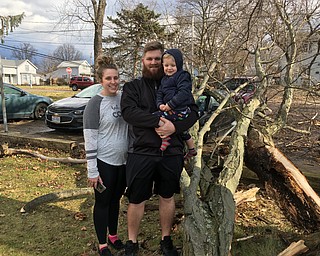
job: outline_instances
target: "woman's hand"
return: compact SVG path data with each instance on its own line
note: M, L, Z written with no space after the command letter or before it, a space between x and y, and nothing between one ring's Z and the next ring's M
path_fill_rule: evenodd
M102 184L103 184L102 180L100 176L95 177L97 178L88 178L88 183L89 187L91 187L96 188L98 183L98 182Z

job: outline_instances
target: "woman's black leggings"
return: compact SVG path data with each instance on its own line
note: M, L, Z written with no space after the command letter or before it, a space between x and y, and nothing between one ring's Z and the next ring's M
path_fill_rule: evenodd
M106 190L100 193L95 189L95 203L93 211L93 219L96 232L99 244L105 244L107 241L107 236L108 230L110 235L117 235L118 222L120 205L120 200L123 194L126 187L125 169L125 165L117 166L110 165L98 159L97 165L99 173L104 185L106 186Z

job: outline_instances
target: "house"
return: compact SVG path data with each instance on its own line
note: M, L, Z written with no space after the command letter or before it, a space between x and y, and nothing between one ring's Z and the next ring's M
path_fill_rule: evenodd
M298 34L297 38L303 43L298 44L298 50L297 54L296 59L293 64L294 64L293 75L293 81L296 86L310 86L315 85L320 83L320 64L319 43L320 37L318 33L316 33L309 37L309 33L302 33ZM279 68L280 72L279 74L278 81L284 78L287 71L286 67L289 65L286 60L284 56L279 60Z
M299 71L302 75L301 74L301 78L299 78L299 82L303 85L307 85L318 84L320 83L320 66L319 43L319 39L320 39L318 34L317 34L305 41L302 47L302 53L301 55L298 63L300 68Z
M0 68L2 65L3 78L3 82L18 85L22 85L26 84L31 85L40 85L40 76L36 72L38 68L30 61L28 59L24 60L13 60L1 59L0 57Z
M47 74L47 77L49 77L53 79L61 78L66 79L73 76L92 76L92 70L91 66L88 62L87 60L80 60L76 61L64 61L62 62L58 65L56 70L49 74ZM67 72L67 68L71 68L71 72L70 74Z

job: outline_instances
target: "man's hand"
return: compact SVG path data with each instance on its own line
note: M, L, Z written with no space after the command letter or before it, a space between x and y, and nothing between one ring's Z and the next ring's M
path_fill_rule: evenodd
M171 135L175 132L175 127L171 121L166 119L162 117L160 117L160 119L163 123L163 125L158 128L155 128L155 129L157 133L161 138L165 138Z

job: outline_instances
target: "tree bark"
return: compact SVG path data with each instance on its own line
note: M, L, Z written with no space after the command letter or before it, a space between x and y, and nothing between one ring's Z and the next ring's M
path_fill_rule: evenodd
M289 221L290 220L294 225L307 232L313 232L320 229L320 199L319 197L309 184L306 178L296 166L289 160L274 146L271 138L267 138L260 133L256 129L251 129L249 133L245 157L245 163L247 167L256 173L260 180L264 183L266 190L270 197L274 198L277 203Z

